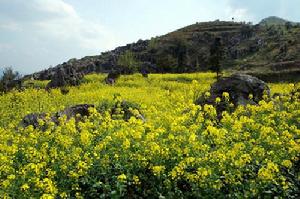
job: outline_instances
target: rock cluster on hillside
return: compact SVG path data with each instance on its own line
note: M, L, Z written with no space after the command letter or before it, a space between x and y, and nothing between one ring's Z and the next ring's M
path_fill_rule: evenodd
M55 74L51 76L51 80L46 87L48 89L52 88L56 88L68 86L75 86L79 85L81 80L83 77L83 75L75 70L75 68L71 66L66 66L68 67L60 68L58 69Z

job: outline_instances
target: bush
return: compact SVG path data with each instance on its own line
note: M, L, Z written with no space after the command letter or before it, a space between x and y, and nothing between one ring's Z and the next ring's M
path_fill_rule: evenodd
M141 109L140 105L136 103L123 100L122 100L120 95L119 94L115 94L113 102L106 100L105 100L99 104L98 108L97 106L97 111L102 114L105 114L103 113L107 112L111 115L112 119L121 119L127 121L132 117L136 117L134 118L139 119L145 120L143 115L141 113L140 109Z
M126 51L126 52L119 57L118 62L118 66L122 68L119 69L125 74L132 74L138 71L138 69L140 64L136 59L134 53L129 50Z
M10 67L6 68L5 68L3 72L3 75L0 80L0 92L7 92L15 88L19 88L20 90L22 83L20 79L21 76L20 75L17 71L12 71L14 70Z

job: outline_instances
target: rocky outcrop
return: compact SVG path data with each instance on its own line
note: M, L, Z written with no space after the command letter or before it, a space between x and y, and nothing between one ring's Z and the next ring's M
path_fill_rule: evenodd
M67 108L62 111L55 114L55 117L58 118L64 116L68 117L66 118L69 119L70 119L77 116L78 115L82 117L87 116L89 116L89 108L94 108L94 105L90 104L80 104L82 105L77 105Z
M67 108L62 111L56 113L52 115L50 115L47 119L47 114L45 113L32 113L25 116L22 120L20 124L20 126L24 127L24 128L30 125L31 125L35 128L39 127L40 125L39 120L45 121L48 122L53 122L56 124L58 124L59 118L63 116L66 116L67 120L70 120L72 118L76 118L77 123L80 119L81 118L85 116L89 116L89 108L91 108L95 106L91 104L80 104L82 105L78 105ZM76 116L81 116L79 117Z
M116 71L112 71L112 73L111 71L105 79L105 83L110 85L114 85L116 82L116 81L120 76L121 75L120 72Z
M270 96L270 90L267 84L261 80L255 77L249 75L241 74L234 74L234 75L220 79L211 86L210 92L210 96L206 99L204 98L198 99L197 104L210 104L215 105L219 114L227 108L229 102L234 104L235 107L240 106L238 105L256 104L263 99L263 95ZM229 96L228 102L222 100L224 98L223 93L227 92ZM221 101L215 102L218 97ZM249 97L251 93L252 97Z
M24 128L29 126L31 125L35 128L39 127L40 123L39 125L39 120L41 120L45 121L46 117L46 114L44 113L32 113L27 115L22 119L21 123L20 121L20 126L24 127Z
M122 119L120 120L128 121L132 116L145 122L146 120L140 110L140 106L138 104L122 100L123 101L117 100L116 102L112 102L105 101L98 106L91 104L81 104L69 107L63 110L49 115L45 113L32 113L25 116L20 123L21 127L25 128L31 125L35 128L40 128L45 131L47 125L45 126L46 123L52 122L57 125L59 125L59 118L66 116L67 121L71 119L71 118L75 118L76 123L83 120L84 117L90 116L89 108L95 108L99 113L104 114L107 112L110 113L112 119L117 120Z
M245 105L251 103L258 103L259 101L263 99L263 95L265 94L270 95L270 90L267 84L261 80L255 77L249 75L241 74L235 74L229 77L222 78L218 81L212 85L210 92L211 94L211 99L209 100L213 100L217 97L222 97L223 92L228 92L230 96L231 101L236 105ZM249 94L253 94L253 99L249 99Z
M79 85L81 80L83 77L83 75L81 73L77 72L75 68L71 66L66 66L68 67L60 68L56 71L55 75L52 75L51 80L46 87L48 89L61 87L70 86L75 86Z

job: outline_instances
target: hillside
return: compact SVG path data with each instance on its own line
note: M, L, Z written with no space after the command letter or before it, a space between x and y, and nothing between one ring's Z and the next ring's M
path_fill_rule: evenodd
M119 47L111 51L105 52L100 55L92 56L88 56L81 59L72 59L55 67L33 74L34 78L40 80L50 79L56 72L59 68L70 67L75 67L77 71L86 74L94 72L105 73L114 70L121 70L122 66L118 63L119 57L127 52L132 52L139 64L139 71L144 70L155 73L163 73L167 72L176 73L203 71L207 71L210 67L209 63L210 51L210 47L216 38L220 38L224 48L224 59L222 64L225 69L231 70L254 71L259 70L260 72L282 70L298 70L300 66L298 60L300 60L300 26L297 24L289 24L282 26L284 19L271 17L263 20L260 24L255 25L248 23L218 21L197 23L177 30L168 34L148 40L140 40L134 43ZM279 26L273 21L280 21ZM272 26L264 24L272 22Z

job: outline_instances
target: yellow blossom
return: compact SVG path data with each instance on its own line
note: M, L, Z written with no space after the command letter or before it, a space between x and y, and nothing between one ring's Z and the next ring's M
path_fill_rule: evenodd
M119 182L125 182L127 178L128 177L124 174L122 174L117 177L117 178Z

